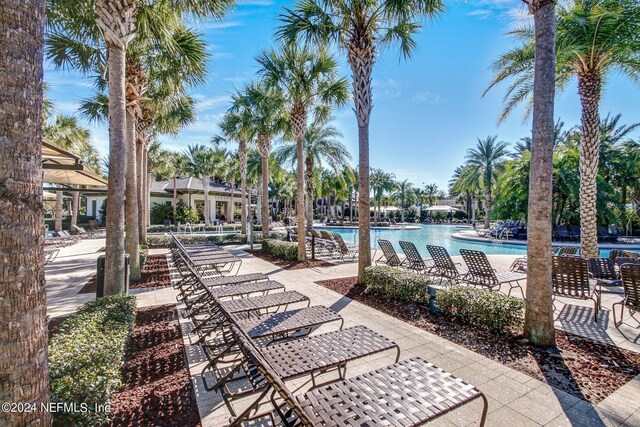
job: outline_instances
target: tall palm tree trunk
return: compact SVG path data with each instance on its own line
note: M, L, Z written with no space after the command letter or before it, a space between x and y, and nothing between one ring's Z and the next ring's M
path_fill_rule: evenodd
M43 248L43 202L41 152L42 142L43 60L45 13L45 2L41 0L11 0L0 2L0 78L3 86L0 95L0 188L0 215L3 224L0 228L0 251L2 258L0 265L0 356L0 393L3 402L28 402L37 406L38 410L16 412L0 411L0 425L13 426L37 425L45 427L51 425L51 413L39 410L41 404L49 404L49 372L47 358L47 346L48 342Z
M306 248L304 243L305 227L305 176L304 165L305 161L304 152L304 136L306 125L307 116L306 109L301 104L295 105L291 113L291 123L296 141L297 166L296 168L297 190L298 196L296 202L296 216L299 240L297 249L298 261L302 261L306 260ZM311 217L310 221L312 227L313 218Z
M262 237L263 239L267 239L269 235L269 226L268 203L268 193L269 173L268 166L270 147L269 141L263 136L261 136L258 142L261 159L261 174L262 178L261 195L261 215Z
M135 280L140 280L139 231L138 202L136 168L136 149L135 126L135 119L129 110L126 114L126 148L127 154L126 159L125 202L125 249L130 257L129 261L130 265L130 279Z
M230 209L230 218L227 218L227 221L230 223L234 221L235 205L234 195L236 194L234 193L235 187L235 180L231 180L230 183L231 190L230 201L231 208Z
M174 173L173 180L173 186L172 207L172 221L175 222L176 220L177 198L177 187L176 189L177 183L177 178L175 174Z
M241 176L241 233L246 235L247 231L247 221L248 211L247 194L251 194L247 192L247 149L246 142L240 140L238 153L239 159L239 165Z
M600 140L599 127L600 123L599 106L601 91L601 76L596 72L578 74L578 90L582 105L581 124L580 167L580 214L581 236L581 255L585 257L599 257L597 237L597 177L599 165Z
M492 200L491 189L491 184L492 180L490 176L491 175L487 175L485 182L485 210L484 229L490 229L491 213L491 204Z
M73 194L71 211L71 215L70 224L73 226L77 226L78 213L79 209L80 195L79 191L74 191ZM77 186L72 186L77 189L79 187Z
M548 346L555 345L555 337L553 317L552 288L552 261L551 257L552 237L553 151L554 127L555 65L555 2L540 2L538 6L533 8L535 27L535 62L533 122L531 160L529 187L527 257L528 261L527 294L525 305L525 335L534 344Z
M358 173L359 182L358 182L359 238L358 274L358 280L362 281L365 269L371 265L370 222L370 173L369 150L369 123L372 106L371 79L375 56L375 50L373 41L366 33L358 37L354 36L348 47L348 62L352 70L353 88L355 111L358 123L358 142L359 150Z
M134 15L138 3L133 0L123 0L116 2L105 0L96 0L94 6L97 16L96 22L101 30L107 46L109 89L108 95L109 103L109 171L107 199L105 270L105 284L104 295L123 293L125 284L124 211L125 179L127 149L125 125L126 115L125 82L125 65L127 44L134 34Z
M306 206L307 230L311 230L313 227L313 198L314 200L313 194L314 190L313 181L314 164L312 156L307 155L305 161L305 176L304 180L306 187Z
M204 195L204 218L205 226L210 225L210 218L211 214L210 213L209 194L210 180L209 176L203 176L202 179Z
M110 137L108 190L106 202L107 206L105 256L105 295L117 294L124 291L125 281L124 210L125 178L127 149L125 128L124 124L126 119L125 92L125 49L118 46L108 46L109 64L109 133Z
M55 210L54 227L55 231L62 231L63 205L63 191L56 191L56 199Z
M138 210L138 238L140 244L146 244L146 219L144 202L146 201L145 192L146 187L144 181L144 177L145 175L143 171L144 159L144 152L145 150L142 142L138 136L136 136L136 141L135 145L136 153L136 179L137 189L136 193Z

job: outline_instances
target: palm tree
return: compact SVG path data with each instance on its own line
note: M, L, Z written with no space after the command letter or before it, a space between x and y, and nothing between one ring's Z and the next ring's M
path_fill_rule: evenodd
M2 200L2 226L0 230L0 251L3 255L0 292L0 323L4 332L0 335L0 351L2 355L0 374L2 380L3 402L12 398L39 406L50 402L47 357L47 326L45 280L43 260L43 206L41 153L42 145L43 102L42 83L43 67L43 39L45 19L45 1L37 0L29 3L10 1L0 3L0 63L2 86L0 97L0 140L0 168ZM51 413L38 410L20 412L0 411L0 425L52 425Z
M71 0L52 0L48 2L49 34L47 41L49 56L58 56L64 65L74 65L86 72L96 72L108 75L109 159L110 168L107 197L107 229L105 263L105 294L121 293L124 289L125 270L124 223L124 199L127 164L127 158L134 159L131 148L127 156L127 112L126 51L132 39L146 41L145 32L156 35L162 35L170 23L180 21L184 13L199 18L221 18L233 2L229 0L211 2L203 0L184 2L140 2L136 0L123 0L116 2L108 0L93 0L82 2ZM133 204L138 204L139 198L135 196L130 204L129 222L133 222ZM68 40L75 41L76 49L68 49ZM129 124L129 141L135 128ZM131 186L132 177L129 181L131 197L135 187ZM135 247L135 239L129 241L129 246ZM130 162L130 178L132 166L136 163ZM137 97L143 94L135 90Z
M396 192L391 196L395 201L400 204L401 210L401 222L404 222L404 211L406 207L413 205L417 202L417 197L412 183L405 179L404 181L397 182L396 187Z
M215 152L209 148L202 145L190 145L184 153L188 160L186 164L186 171L192 176L201 179L204 193L204 217L205 225L210 225L210 220L209 191L211 178L215 173L217 169Z
M420 18L436 16L443 8L442 0L370 1L346 2L339 0L304 0L297 3L294 9L285 8L285 14L280 17L283 23L279 30L279 36L291 42L301 38L312 44L320 45L334 43L346 52L348 62L351 68L355 112L358 124L359 148L358 176L359 180L359 212L364 213L359 216L359 255L358 278L363 278L365 268L371 265L370 223L369 132L369 124L372 106L371 78L376 57L381 48L397 43L403 56L408 59L416 45L413 36L421 29Z
M490 225L492 186L498 173L502 170L503 165L502 160L507 154L507 143L503 142L497 142L497 136L490 136L483 140L478 138L477 147L467 150L467 164L481 176L485 195L485 215L484 228L488 229Z
M344 168L351 156L346 147L337 138L342 136L341 132L336 128L328 124L328 120L320 118L315 120L305 131L304 145L305 167L306 205L307 229L311 230L313 223L314 177L315 167L323 167L324 162L335 171ZM294 165L297 161L297 142L286 143L276 150L276 156L280 162L290 161Z
M232 140L238 142L238 157L240 174L241 192L241 233L247 234L247 224L248 206L247 199L250 195L247 191L247 168L248 146L252 139L251 116L250 107L243 105L242 100L243 94L237 91L232 97L232 103L236 109L225 114L219 124L220 129L227 140ZM211 142L218 143L226 140L222 136L215 136Z
M375 221L376 225L378 222L381 206L382 199L385 193L393 191L395 188L395 174L386 172L381 169L372 169L370 174L371 186L374 196L374 211ZM361 216L366 213L362 212Z
M535 344L549 346L555 345L552 296L552 264L551 255L552 235L553 155L555 130L554 123L555 71L555 6L554 1L529 0L528 4L530 13L534 15L535 38L534 59L533 116L531 147L532 155L530 169L528 211L528 229L527 250L528 268L527 297L525 303L525 336ZM490 213L487 205L487 218Z
M477 170L469 165L464 165L458 168L457 168L451 183L451 187L452 191L468 194L470 201L470 205L469 207L471 211L470 216L473 227L475 227L476 219L476 197L482 186L481 181L481 177Z
M572 0L557 6L556 72L555 76L556 86L563 90L573 76L577 77L579 95L582 109L581 122L580 194L581 252L586 257L598 257L597 234L597 210L596 206L600 143L599 132L599 105L604 83L610 73L621 72L636 81L639 67L637 61L637 29L640 24L640 6L637 2L624 0ZM511 31L511 35L520 40L521 45L501 56L494 66L497 72L489 88L507 79L514 79L507 92L508 101L502 116L506 117L519 103L529 98L533 90L535 32L531 25Z
M326 107L315 111L327 115L330 107L334 105L339 106L344 104L348 98L347 85L346 79L338 78L336 60L323 48L313 50L307 47L301 47L292 42L278 50L263 51L257 60L261 67L260 73L263 77L266 84L277 88L282 92L292 134L296 142L296 147L298 194L304 194L304 142L308 116L312 108L322 105ZM304 235L305 212L305 202L304 197L299 197L296 205L298 228L298 235ZM304 261L306 257L306 251L304 245L298 245L298 261Z
M273 87L268 86L263 82L255 82L245 86L239 97L235 98L230 112L238 113L244 110L247 115L247 125L253 132L250 139L256 139L259 152L261 157L262 185L261 191L262 197L261 215L262 225L262 237L266 239L269 235L268 191L269 179L269 159L272 141L284 128L283 106L285 102L280 91Z

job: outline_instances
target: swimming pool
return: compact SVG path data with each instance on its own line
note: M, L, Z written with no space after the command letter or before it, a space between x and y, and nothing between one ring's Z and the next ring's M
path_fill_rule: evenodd
M381 239L389 240L399 252L399 240L414 242L421 255L428 257L427 244L445 247L451 256L458 255L461 248L479 250L487 254L518 255L526 255L526 246L505 243L495 244L451 239L451 234L468 228L451 225L420 224L419 229L405 230L397 228L388 230L378 229L371 231L371 244L374 249L379 249L377 241ZM358 243L358 229L331 228L322 228L341 234L347 243ZM608 257L609 249L601 249L601 256Z

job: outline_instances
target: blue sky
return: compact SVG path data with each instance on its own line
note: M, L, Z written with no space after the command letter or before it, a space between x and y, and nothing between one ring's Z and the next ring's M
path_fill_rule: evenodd
M482 98L483 91L492 78L491 65L497 56L513 44L506 34L511 27L527 20L526 11L517 0L447 1L446 11L434 21L426 23L423 30L417 37L418 48L410 61L400 60L398 53L391 49L381 52L374 70L373 83L374 106L370 128L370 166L394 172L398 179L408 179L418 186L435 182L444 190L454 168L463 162L466 150L475 144L476 140L491 135L512 143L530 134L530 120L523 121L522 111L517 111L498 127L497 118L502 108L503 87L498 87ZM230 93L255 77L257 69L255 58L260 50L274 46L273 33L278 24L277 18L283 5L292 5L293 1L261 0L238 0L238 6L221 22L199 24L198 28L205 36L211 56L207 81L203 86L194 89L191 94L197 101L198 122L177 136L160 138L168 149L181 150L190 144L206 143L218 132L217 123L228 106ZM72 71L57 71L46 65L44 78L52 85L49 94L60 113L75 114L79 102L90 95L92 89L89 79ZM640 122L640 91L624 77L611 76L604 92L601 115L622 113L624 123ZM569 126L577 125L581 116L575 82L557 97L556 114ZM354 165L357 160L357 124L350 104L335 113L335 124L344 134L343 141L352 154ZM87 124L91 131L94 144L104 156L108 150L108 134L106 125ZM341 59L341 73L350 79L349 70L345 62Z

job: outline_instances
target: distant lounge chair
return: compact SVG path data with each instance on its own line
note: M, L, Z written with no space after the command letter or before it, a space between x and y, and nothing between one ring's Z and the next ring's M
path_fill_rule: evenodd
M570 228L571 233L572 235L572 239L575 240L580 240L581 234L581 230L580 226L576 225L572 225Z
M624 293L624 298L623 300L612 305L612 309L614 320L614 325L619 326L622 322L624 314L624 308L627 307L631 313L632 317L635 312L640 311L640 264L630 264L629 263L621 265L621 274ZM616 318L615 307L616 305L621 305L620 319L618 322Z
M604 241L609 241L613 240L613 239L606 226L597 226L597 236L599 240Z
M511 291L515 288L519 288L524 299L524 292L519 282L527 279L527 274L516 272L496 272L491 266L485 253L478 251L465 249L461 249L460 252L466 264L469 271L461 280L470 284L486 288L491 291L499 291L502 284L508 284L510 287L508 294L510 297Z
M588 258L588 264L589 272L592 277L596 279L599 285L612 286L619 286L622 284L621 280L617 278L614 262L609 258Z
M563 297L584 300L592 300L594 303L594 322L597 322L597 316L601 306L601 295L600 288L596 280L590 278L587 260L580 257L554 256L552 263L552 281L553 295Z
M383 253L380 258L375 261L377 265L378 264L382 263L392 267L401 267L405 261L401 261L394 248L390 241L381 239L378 242L378 243Z
M414 270L417 272L430 272L433 268L435 264L433 260L429 259L423 259L416 247L412 242L400 241L399 243L403 252L404 252L406 259L404 265L407 269Z
M333 237L338 244L339 252L343 261L345 257L351 257L351 261L354 261L356 256L358 256L359 250L357 246L353 245L347 245L341 235L337 233L333 233Z
M610 235L613 240L616 240L624 236L622 232L617 225L613 224L608 225L608 230Z
M559 240L572 240L572 236L571 236L567 227L562 225L561 225L556 228L556 233L558 241Z
M577 256L578 254L579 248L575 247L561 247L557 250L556 255L559 256Z
M438 246L427 245L427 248L434 262L434 267L431 273L440 278L440 285L444 278L453 283L459 282L468 272L468 270L453 262L446 248Z

